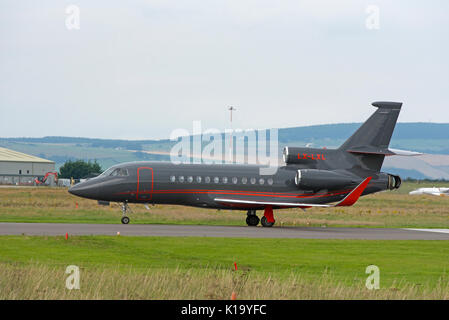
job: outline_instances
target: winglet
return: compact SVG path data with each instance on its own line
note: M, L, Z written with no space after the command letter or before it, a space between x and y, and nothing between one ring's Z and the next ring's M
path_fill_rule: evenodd
M372 177L369 177L364 180L353 190L342 200L334 206L351 206L356 203L363 192L366 188Z

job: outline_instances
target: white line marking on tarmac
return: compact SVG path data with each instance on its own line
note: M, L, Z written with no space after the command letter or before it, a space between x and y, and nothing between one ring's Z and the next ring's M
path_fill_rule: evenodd
M445 233L449 233L449 229L417 229L411 228L407 228L403 230L420 231L428 232Z

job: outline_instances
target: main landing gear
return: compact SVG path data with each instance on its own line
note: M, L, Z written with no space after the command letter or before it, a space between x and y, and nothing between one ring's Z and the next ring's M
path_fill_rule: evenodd
M260 220L256 214L256 210L248 210L247 215L246 222L248 226L256 226L260 223L261 223L263 227L272 227L275 223L273 212L273 210L271 206L267 206L264 211L264 215Z
M122 224L128 224L130 222L130 218L126 216L126 213L128 209L130 209L127 202L124 202L122 205L122 211L123 217L121 219Z
M258 225L260 220L258 216L256 214L256 210L248 210L247 215L246 222L248 226L256 226Z

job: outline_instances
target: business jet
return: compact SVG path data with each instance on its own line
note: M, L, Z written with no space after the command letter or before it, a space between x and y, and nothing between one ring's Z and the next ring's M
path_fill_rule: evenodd
M70 187L69 192L74 195L104 202L117 202L122 204L122 223L127 224L131 221L127 215L128 203L185 205L204 208L240 210L247 212L246 222L248 226L257 226L260 222L263 227L272 227L275 223L274 210L288 208L326 208L344 206L352 206L362 196L385 190L399 189L402 179L396 175L380 172L385 157L397 154L388 148L402 105L398 102L375 102L371 104L378 108L365 123L337 149L324 149L286 146L283 151L284 164L278 167L273 175L260 175L260 165L230 164L176 164L169 162L137 162L125 163L113 166L97 177ZM257 214L259 210L264 212L261 220Z

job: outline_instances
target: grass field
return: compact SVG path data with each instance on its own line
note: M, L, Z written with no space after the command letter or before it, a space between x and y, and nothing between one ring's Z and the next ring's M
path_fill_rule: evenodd
M449 299L449 241L382 241L348 240L197 238L98 236L54 237L0 236L0 299L229 299L233 290L239 299ZM416 188L434 185L406 183L399 191L380 193L364 197L353 207L345 208L303 210L280 210L276 212L277 225L389 227L422 227L449 228L449 198L429 196L408 196L408 192ZM66 189L50 188L2 188L0 190L0 222L11 222L120 223L121 212L118 206L101 207L94 201L73 197ZM133 205L132 223L144 223L244 225L245 213L174 206L153 206L149 212L142 206ZM81 271L80 290L65 289L66 269L69 265L79 266ZM369 264L380 267L380 290L369 290L364 286L368 275L364 272ZM232 270L237 262L238 270Z
M233 290L240 299L449 299L449 245L447 241L375 241L353 240L253 239L192 238L97 236L71 237L67 240L58 237L0 236L0 299L76 299L80 298L117 299L229 299ZM68 265L80 266L80 290L69 290L64 287L68 275L64 273ZM373 264L380 268L380 290L368 290L365 286L367 266ZM234 261L239 269L234 272Z
M326 209L319 208L309 209L305 212L300 209L276 210L277 225L316 226L392 227L449 228L449 197L421 196L409 196L408 192L419 187L443 186L443 183L405 183L398 191L390 192L383 192L363 197L352 207L345 207ZM72 223L120 223L121 210L116 204L109 207L99 206L96 201L79 198L71 195L63 188L0 188L0 222L49 222ZM220 225L244 225L246 216L244 211L214 210L175 206L154 206L148 211L141 205L130 205L133 211L130 215L132 223L197 224Z

